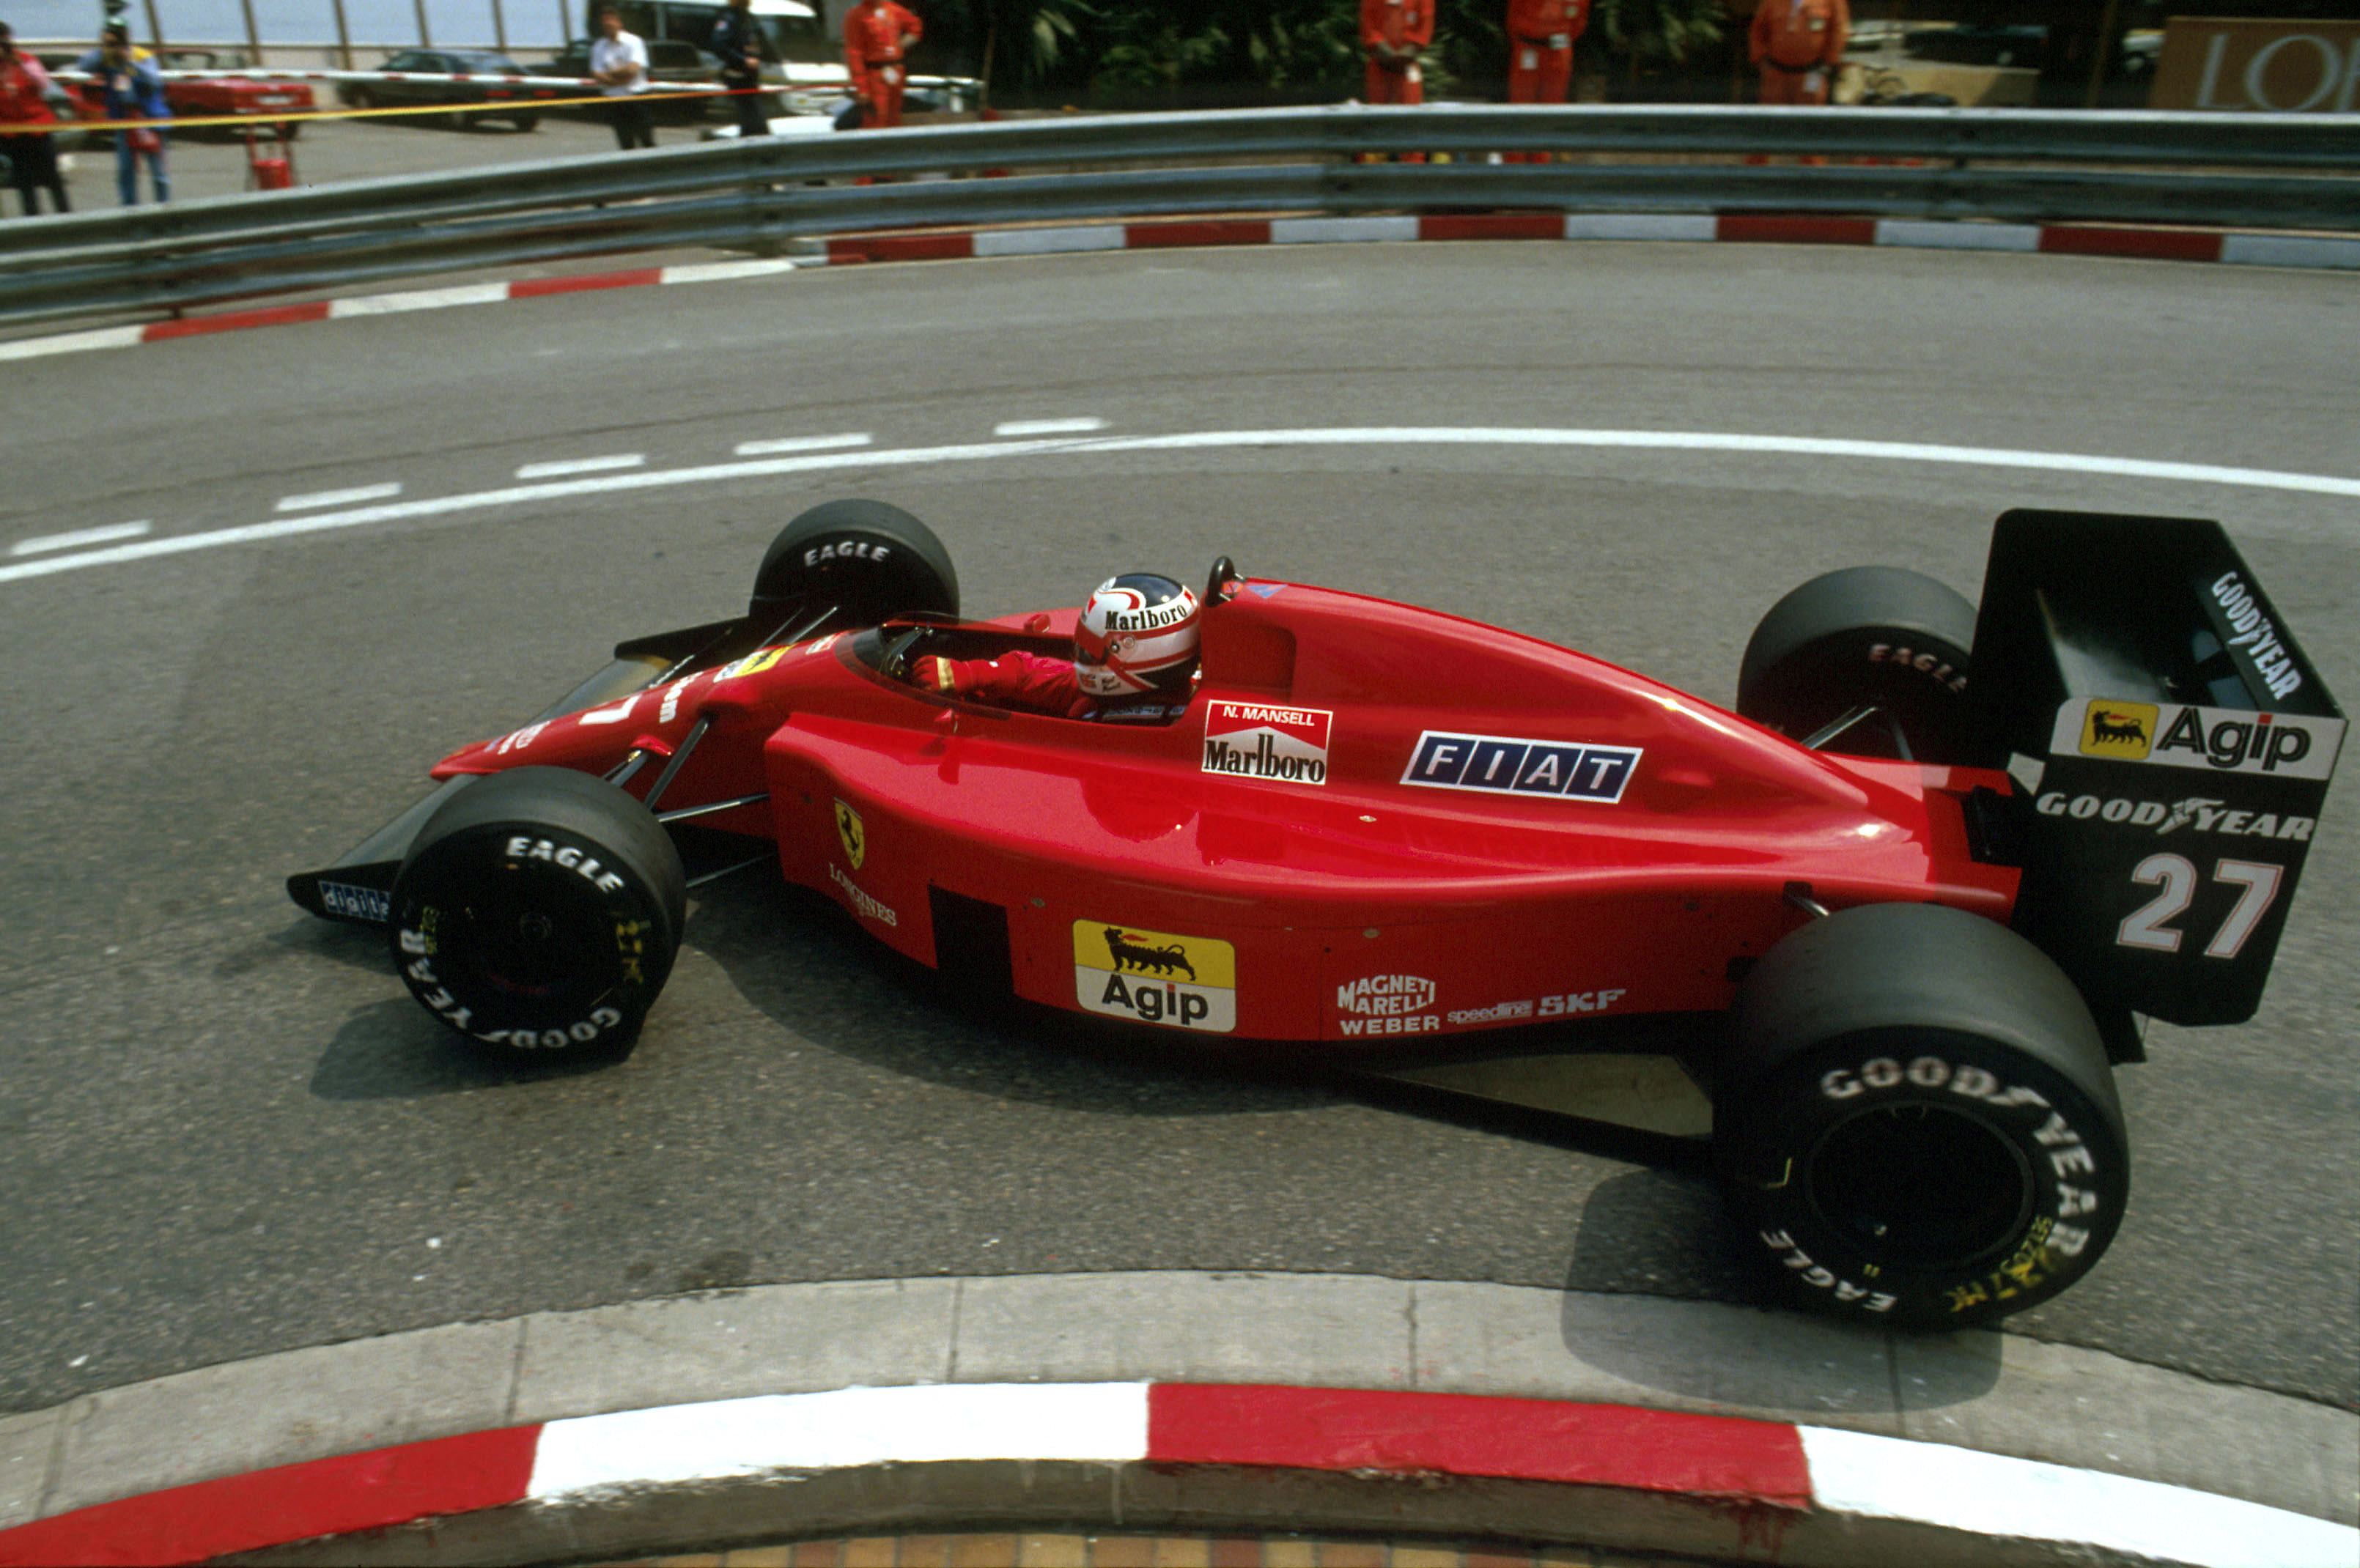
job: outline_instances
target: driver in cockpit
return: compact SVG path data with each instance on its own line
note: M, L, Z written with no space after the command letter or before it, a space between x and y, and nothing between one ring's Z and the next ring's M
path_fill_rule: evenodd
M1066 660L1014 649L995 659L961 661L928 655L913 661L910 679L923 689L1016 709L1099 722L1165 723L1180 715L1193 691L1197 670L1201 607L1196 595L1181 583L1157 573L1135 572L1112 577L1094 590L1076 624L1073 659Z

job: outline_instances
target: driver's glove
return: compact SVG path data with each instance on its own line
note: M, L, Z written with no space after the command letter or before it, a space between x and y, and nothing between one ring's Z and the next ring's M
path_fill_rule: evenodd
M955 694L966 694L974 689L973 676L956 662L929 655L918 659L912 666L912 679L915 684L928 690Z

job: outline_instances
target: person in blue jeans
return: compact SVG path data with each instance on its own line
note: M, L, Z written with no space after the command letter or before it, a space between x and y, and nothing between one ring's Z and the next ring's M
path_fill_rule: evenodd
M161 75L151 54L133 44L127 26L110 22L102 30L100 48L85 54L77 63L77 70L92 74L101 85L107 118L120 120L158 120L169 117ZM137 158L146 157L157 202L170 199L163 135L158 127L144 126L116 132L117 184L123 205L137 204Z

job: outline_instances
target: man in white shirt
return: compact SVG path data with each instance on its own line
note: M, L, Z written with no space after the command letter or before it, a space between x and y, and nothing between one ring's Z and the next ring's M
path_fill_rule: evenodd
M598 21L602 36L593 42L589 58L592 73L608 100L607 111L620 149L655 147L650 112L638 95L648 87L649 54L641 38L623 29L619 11L610 5L600 10Z

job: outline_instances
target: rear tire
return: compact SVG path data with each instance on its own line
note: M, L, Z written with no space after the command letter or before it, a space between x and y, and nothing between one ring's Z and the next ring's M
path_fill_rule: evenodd
M686 878L677 852L664 830L639 801L600 779L565 768L527 768L486 778L454 795L428 819L394 880L389 923L392 957L412 996L446 1025L496 1055L539 1062L627 1053L672 965L684 917Z
M2128 1191L2127 1140L2106 1054L2082 998L2060 968L2025 940L1993 921L1940 906L1887 904L1850 909L1795 931L1761 960L1741 985L1714 1097L1716 1138L1730 1207L1791 1299L1841 1314L1922 1331L1982 1326L2052 1297L2086 1273L2114 1238Z
M948 551L929 528L912 515L888 504L862 499L845 499L822 504L800 514L775 537L758 571L748 614L768 633L804 610L834 604L836 626L872 626L901 614L956 616L960 604L956 574Z
M1966 690L1977 613L1972 602L1935 579L1904 569L1869 566L1845 569L1815 578L1785 595L1757 625L1741 663L1736 711L1799 742L1860 705L1874 705L1879 712L1829 740L1827 749L1853 755L1899 757L1937 763L1964 763L1974 749Z
M537 129L539 119L538 115L527 114L514 117L511 122L514 130L519 133L530 133Z

